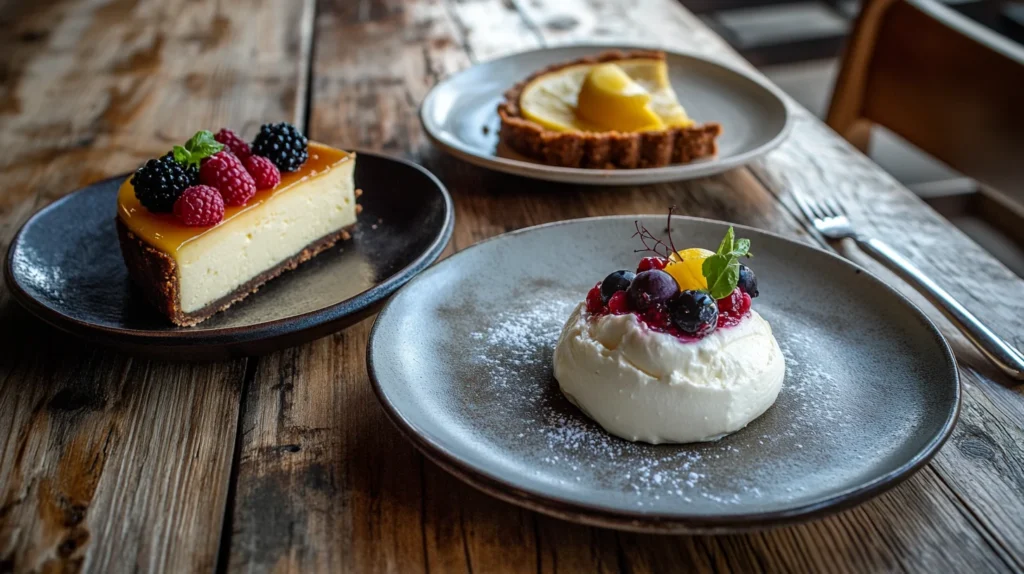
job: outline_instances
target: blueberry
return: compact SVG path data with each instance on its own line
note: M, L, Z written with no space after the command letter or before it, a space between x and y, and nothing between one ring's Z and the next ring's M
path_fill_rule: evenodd
M671 321L681 330L688 334L701 337L711 333L717 327L718 313L718 308L715 300L706 292L694 290L687 290L670 299L666 304Z
M679 292L679 286L675 279L663 270L651 269L637 274L630 285L628 291L628 295L633 308L642 311L653 305L667 301Z
M757 281L756 277L750 268L742 264L740 264L738 287L752 298L758 297Z
M610 274L602 281L601 288L601 295L604 303L607 303L614 294L618 291L624 291L628 289L636 274L627 270L619 270Z

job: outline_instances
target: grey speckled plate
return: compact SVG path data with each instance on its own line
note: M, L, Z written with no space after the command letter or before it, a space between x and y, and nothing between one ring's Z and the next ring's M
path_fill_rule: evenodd
M600 45L575 45L524 52L479 64L443 80L428 93L421 106L420 118L426 132L435 144L460 159L493 170L551 181L598 185L635 185L689 179L719 173L746 163L778 146L788 134L791 118L780 91L769 83L745 71L714 62L696 54L666 52L670 80L682 104L691 116L701 122L715 121L723 125L717 158L656 168L606 170L557 167L546 165L499 146L498 132L500 125L497 108L506 90L535 72L548 66L589 56L611 49L642 49L635 47Z
M431 459L471 484L500 498L560 517L604 526L664 532L713 532L762 527L819 516L858 503L894 485L925 464L948 437L958 415L960 392L955 361L944 339L923 314L898 293L858 267L829 253L758 230L737 227L739 236L751 238L761 294L754 306L771 324L787 359L787 375L776 405L746 428L715 443L680 446L635 444L608 435L564 399L551 375L552 349L561 326L573 306L609 271L635 266L633 216L568 221L510 233L462 251L416 277L389 302L376 321L367 351L370 376L382 405L403 433ZM678 217L673 227L676 245L715 247L726 229L725 223ZM639 217L651 230L664 230L664 217Z

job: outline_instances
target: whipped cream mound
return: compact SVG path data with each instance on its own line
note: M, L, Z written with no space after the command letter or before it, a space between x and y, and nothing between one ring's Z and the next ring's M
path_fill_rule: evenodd
M564 326L554 351L554 375L566 397L610 433L628 440L652 443L685 443L715 440L742 428L765 412L776 400L786 372L783 355L768 323L754 311L737 325L716 330L699 341L684 342L671 335L650 330L632 314L608 315L591 318L582 302L575 309Z

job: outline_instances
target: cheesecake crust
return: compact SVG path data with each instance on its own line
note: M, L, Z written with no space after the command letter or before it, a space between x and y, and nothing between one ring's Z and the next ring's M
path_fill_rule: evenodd
M292 269L335 245L338 241L350 239L353 224L314 241L289 259L251 279L227 295L194 312L186 313L181 310L176 265L173 258L148 244L128 229L118 216L116 223L122 254L131 278L144 294L147 300L177 326L192 327L255 292L266 282Z
M687 127L668 128L664 130L632 133L616 132L560 132L548 129L523 117L519 102L523 89L537 77L575 65L604 63L636 58L665 60L665 52L648 50L626 51L611 50L593 56L551 66L534 73L505 92L506 100L497 106L501 124L499 136L501 142L523 155L553 166L578 168L611 169L649 168L689 162L717 155L717 138L722 132L722 125L713 122Z

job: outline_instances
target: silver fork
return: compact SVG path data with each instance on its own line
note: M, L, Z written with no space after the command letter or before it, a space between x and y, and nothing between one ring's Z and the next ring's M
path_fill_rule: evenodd
M840 203L832 199L817 201L793 193L793 197L801 210L821 235L836 240L851 238L863 249L921 292L993 363L1009 376L1018 380L1024 380L1024 356L985 325L950 294L931 279L898 252L882 241L858 234L852 225L845 209Z

